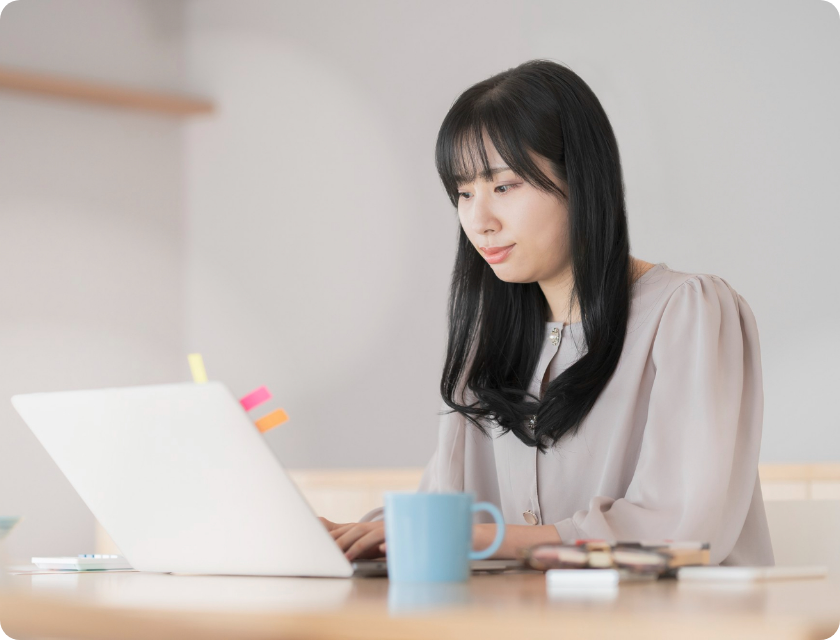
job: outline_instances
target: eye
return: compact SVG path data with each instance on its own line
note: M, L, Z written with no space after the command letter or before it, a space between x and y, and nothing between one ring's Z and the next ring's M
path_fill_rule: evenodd
M507 184L503 185L496 186L496 190L501 189L506 189L503 191L500 192L502 193L506 193L511 190L519 186L520 185L514 184Z
M460 192L458 193L459 199L470 199L467 197L472 195L468 192Z

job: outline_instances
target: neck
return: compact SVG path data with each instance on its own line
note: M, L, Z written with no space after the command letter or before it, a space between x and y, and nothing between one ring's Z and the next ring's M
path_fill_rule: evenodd
M569 304L574 281L570 264L558 274L548 280L538 282L541 289L548 303L550 310L549 322L562 322L567 325L581 320L578 304L571 310Z
M538 282L541 289L549 305L550 313L549 322L562 322L567 325L581 321L579 306L576 304L572 310L569 306L571 293L574 282L570 263L560 273L548 280ZM630 261L634 282L649 270L655 266L655 264L639 260L631 256Z

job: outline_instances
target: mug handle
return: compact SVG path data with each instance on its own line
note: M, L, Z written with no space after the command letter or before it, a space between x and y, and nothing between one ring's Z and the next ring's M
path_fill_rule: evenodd
M479 551L471 551L469 555L470 560L479 560L486 559L498 550L502 543L505 533L505 525L503 517L500 511L494 504L487 502L481 502L472 504L471 509L473 513L479 511L488 511L495 521L497 527L495 539L490 546L483 550Z

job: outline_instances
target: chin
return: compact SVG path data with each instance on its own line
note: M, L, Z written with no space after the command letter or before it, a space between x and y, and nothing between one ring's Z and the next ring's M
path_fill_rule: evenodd
M523 284L535 282L535 278L527 276L516 270L507 268L503 265L495 266L491 265L496 276L501 280L508 283L518 283Z

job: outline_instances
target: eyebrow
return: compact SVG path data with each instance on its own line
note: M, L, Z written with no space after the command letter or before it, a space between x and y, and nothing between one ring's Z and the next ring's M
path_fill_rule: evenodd
M510 167L502 165L497 167L491 167L490 171L490 175L494 175L504 171L511 170ZM467 179L463 176L455 176L457 185L463 184L467 182ZM485 172L481 172L483 176Z

